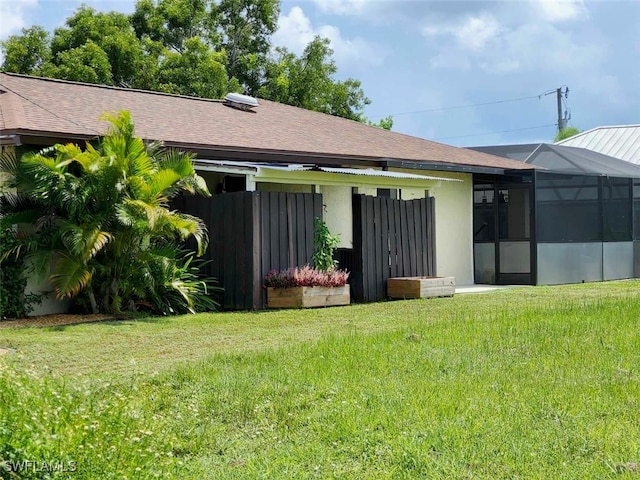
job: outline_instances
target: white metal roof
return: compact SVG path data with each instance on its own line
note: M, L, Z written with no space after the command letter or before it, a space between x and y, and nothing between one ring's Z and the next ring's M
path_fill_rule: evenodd
M298 165L276 166L268 165L270 166L259 166L264 169L294 171L319 171L329 173L370 176L391 178L404 179L430 180L447 181L459 182L463 180L449 178L415 174L400 172L371 169L348 168Z
M560 145L583 148L624 160L636 164L640 164L640 125L628 125L626 126L620 126L598 127L581 133L556 143Z
M368 169L329 167L299 164L270 164L252 163L232 161L225 161L203 160L200 159L196 161L196 168L204 170L231 171L241 174L259 174L259 170L272 171L284 171L288 172L305 171L310 171L341 174L369 176L402 179L430 180L454 182L460 182L463 180L458 179L391 171L379 170L368 168Z

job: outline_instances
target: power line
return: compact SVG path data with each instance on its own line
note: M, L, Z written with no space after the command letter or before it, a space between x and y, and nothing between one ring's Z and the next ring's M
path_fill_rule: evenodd
M382 118L388 116L395 116L422 113L427 113L474 107L517 102L536 98L540 99L543 94L539 95L535 95L511 99L506 99L488 102L473 104L469 104L422 110L403 112L394 113L386 115L379 115L369 116L369 118Z
M61 120L69 122L81 128L87 129L97 133L99 137L105 133L100 132L91 127L79 123L72 119L61 116L57 113L41 105L35 101L20 93L13 90L9 87L5 85L1 87L12 93L25 100L35 106L49 113L55 117Z
M454 139L459 138L479 136L484 136L493 134L514 132L519 131L538 129L552 127L556 127L556 124L549 124L543 125L538 126L513 129L500 131L488 132L476 134L470 134L453 136L436 138L434 140L438 141L443 140Z

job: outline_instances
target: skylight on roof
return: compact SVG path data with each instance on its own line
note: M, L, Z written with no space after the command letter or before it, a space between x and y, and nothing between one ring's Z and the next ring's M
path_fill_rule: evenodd
M250 96L237 93L228 93L224 99L224 104L229 107L234 108L245 111L252 111L253 108L260 106L256 98Z

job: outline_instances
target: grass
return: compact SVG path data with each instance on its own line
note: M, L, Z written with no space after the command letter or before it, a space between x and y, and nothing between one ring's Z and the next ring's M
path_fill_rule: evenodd
M0 330L0 345L17 351L0 358L0 457L13 462L40 461L73 462L74 470L48 472L54 478L405 478L542 479L637 478L640 468L640 281L541 288L527 288L420 301L392 302L317 310L216 314L81 325L51 329ZM21 471L24 478L42 478L43 472L34 468Z

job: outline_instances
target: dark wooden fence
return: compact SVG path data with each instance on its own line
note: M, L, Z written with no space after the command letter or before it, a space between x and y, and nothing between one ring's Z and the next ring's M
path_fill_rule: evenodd
M266 292L262 286L264 276L271 270L311 263L313 250L313 223L316 216L322 216L322 195L316 194L273 192L237 192L215 195L207 199L199 197L183 197L176 204L176 208L203 219L208 228L210 241L205 257L209 261L203 273L215 277L225 290L218 300L225 309L262 309L266 302Z
M354 248L353 271L351 276L352 296L355 301L364 302L378 301L386 298L386 282L389 277L419 276L432 276L436 274L435 255L435 198L426 198L406 201L393 199L386 197L376 197L361 195L353 195L353 238Z

